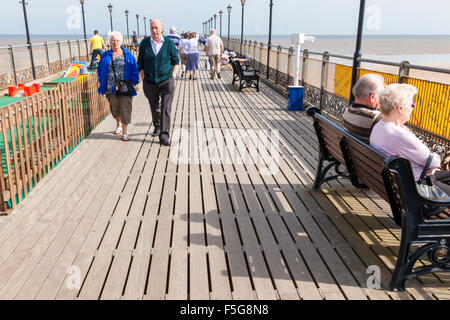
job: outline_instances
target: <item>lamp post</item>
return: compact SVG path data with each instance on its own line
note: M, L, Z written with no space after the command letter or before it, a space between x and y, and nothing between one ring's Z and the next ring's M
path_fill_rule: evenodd
M227 8L228 16L228 31L227 46L230 51L229 45L230 31L230 17L232 8L230 4L229 4Z
M220 37L222 37L222 17L223 13L221 9L219 12L220 22Z
M128 42L130 37L129 34L129 25L128 20L129 12L127 9L125 12L126 18L127 30L127 34Z
M269 3L270 8L269 23L269 35L268 44L267 63L267 73L266 78L269 79L269 71L270 53L272 42L271 44L272 30L272 14L273 0L270 0L270 5Z
M246 1L247 0L241 0L242 10L241 27L241 34L240 51L241 56L242 54L242 50L243 36L244 20L244 8Z
M214 19L214 29L216 29L216 21L217 15L215 14L213 15Z
M86 27L85 22L85 15L84 6L85 0L80 0L80 3L82 7L83 26L84 32L84 36L86 48L86 59L88 62L89 58L89 53L87 41Z
M36 79L36 74L35 70L33 53L32 48L30 37L29 29L28 25L26 7L26 0L23 0L20 2L23 6L24 17L26 30L27 39L27 43L29 47L30 53L31 62L32 66L32 71L33 79Z
M144 34L145 38L147 36L146 33L146 17L143 17L144 25L144 30L145 36Z
M365 5L365 0L360 0L360 7L358 23L357 38L356 43L356 47L353 59L352 76L351 82L350 97L350 103L352 103L354 99L354 94L353 96L352 90L356 82L358 68L360 68L360 62L358 59L361 55L360 51L361 49L361 44L363 28L364 17Z
M139 14L136 14L137 24L137 35L139 39Z
M111 31L113 31L112 15L112 8L113 8L112 4L109 4L108 7L109 13L110 11L110 23Z

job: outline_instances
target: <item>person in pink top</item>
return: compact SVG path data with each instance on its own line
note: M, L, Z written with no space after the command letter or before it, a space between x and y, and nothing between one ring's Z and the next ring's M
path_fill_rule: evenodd
M373 127L370 137L370 145L384 154L388 156L399 156L407 159L410 161L414 176L417 182L425 166L431 150L404 125L409 120L414 107L413 99L418 90L414 86L406 84L391 84L382 90L379 95L380 109L382 115L380 120ZM430 177L434 184L450 195L450 171L443 170L439 170L441 160L438 154L434 153L429 169L426 175ZM450 218L450 209L448 207L439 214L426 217L434 220L437 218L446 219Z

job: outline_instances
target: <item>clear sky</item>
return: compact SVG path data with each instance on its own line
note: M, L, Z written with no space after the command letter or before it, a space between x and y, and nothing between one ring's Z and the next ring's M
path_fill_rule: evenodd
M220 10L224 11L222 25L223 35L227 33L228 14L226 7L231 3L231 34L240 34L241 22L241 0L85 0L86 22L88 35L96 28L103 34L109 30L109 13L107 6L110 2L113 6L113 28L126 34L126 21L124 12L127 8L130 12L129 20L130 32L136 29L136 14L140 14L140 30L143 35L143 17L150 19L161 18L167 30L173 24L180 30L202 31L202 23ZM450 34L450 0L366 0L365 34ZM310 34L344 34L351 35L356 33L360 0L273 0L273 34L288 34L299 32ZM80 0L28 0L27 11L31 34L83 34ZM268 33L269 23L269 0L246 0L244 34L252 35ZM18 0L0 0L2 4L0 14L0 34L25 34L22 6ZM220 25L219 16L217 16L217 29L219 33Z

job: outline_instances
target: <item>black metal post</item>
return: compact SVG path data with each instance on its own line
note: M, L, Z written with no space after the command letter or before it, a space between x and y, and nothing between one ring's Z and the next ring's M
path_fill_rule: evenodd
M127 31L127 36L128 42L130 38L129 33L129 27L128 18L129 12L127 9L125 12L126 17Z
M241 27L241 34L240 49L240 53L242 56L242 50L243 36L244 20L244 5L246 4L242 3L242 10Z
M216 29L216 20L217 16L215 13L213 17L214 17L214 29Z
M223 13L221 9L219 12L220 22L220 38L222 38L222 17Z
M358 26L356 43L356 47L353 59L352 76L350 94L350 103L352 103L354 99L354 94L353 96L352 90L357 80L357 74L358 70L360 67L360 61L357 59L361 57L361 51L360 53L361 48L362 36L364 20L365 4L365 0L360 0L360 9L359 13Z
M25 21L26 33L27 39L27 43L29 47L31 61L32 67L32 71L33 79L36 79L36 74L34 62L34 58L32 49L32 45L31 43L29 30L27 18L26 5L26 0L23 0L19 3L22 3L23 7L24 17Z
M137 21L137 35L139 39L139 16L137 13L136 17Z
M230 50L229 46L230 32L230 20L231 10L232 8L230 4L227 8L228 14L228 29L227 46L228 50Z
M112 16L112 9L113 7L110 3L108 6L108 9L110 13L110 22L111 32L113 31L113 27Z
M143 17L144 25L144 30L145 36L144 34L145 38L147 36L146 31L146 17Z
M272 42L271 44L272 30L272 14L273 0L270 0L270 6L269 25L269 34L268 45L267 64L267 73L266 78L269 79L269 77L270 53Z
M89 61L89 51L87 41L87 35L86 30L85 17L84 4L84 0L80 0L82 7L83 26L84 32L84 36L86 48L86 61Z

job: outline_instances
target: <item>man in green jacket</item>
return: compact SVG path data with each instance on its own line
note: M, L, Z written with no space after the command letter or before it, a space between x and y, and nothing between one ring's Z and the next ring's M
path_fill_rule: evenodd
M175 77L178 71L179 63L179 58L176 47L170 39L166 39L162 36L163 30L163 26L160 20L156 19L151 21L151 36L142 40L139 47L138 64L141 79L143 80L143 86L144 92L149 102L152 114L152 118L154 129L152 136L158 136L162 145L170 146L170 122L171 106L173 98Z

